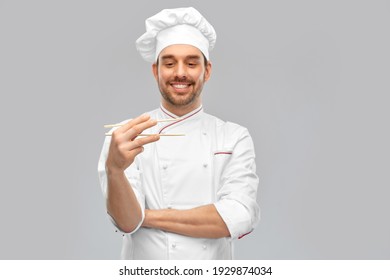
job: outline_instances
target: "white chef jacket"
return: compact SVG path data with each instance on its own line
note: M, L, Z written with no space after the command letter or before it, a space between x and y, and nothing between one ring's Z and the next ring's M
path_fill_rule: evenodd
M146 228L141 227L142 221L134 231L123 235L122 259L233 259L233 240L241 237L251 232L259 220L260 212L256 199L258 183L258 178L256 174L255 157L253 142L246 128L229 122L225 122L204 112L202 106L183 116L178 117L161 106L148 114L154 119L178 118L178 122L160 123L143 133L184 133L186 136L174 137L161 137L159 141L144 146L144 151L135 157L135 161L124 171L141 207L144 219L144 209L188 209L207 204L214 204L218 212L226 224L231 237L215 239L189 237L156 229ZM105 169L105 165L111 137L106 137L98 164L98 172L103 193L106 197L107 185L107 179Z

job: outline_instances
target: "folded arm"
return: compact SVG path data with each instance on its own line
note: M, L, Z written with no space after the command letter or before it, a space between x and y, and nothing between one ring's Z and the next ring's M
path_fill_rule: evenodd
M207 205L185 210L170 209L152 210L145 210L145 218L142 225L144 227L158 229L183 235L200 238L221 238L230 236L229 230L213 204Z

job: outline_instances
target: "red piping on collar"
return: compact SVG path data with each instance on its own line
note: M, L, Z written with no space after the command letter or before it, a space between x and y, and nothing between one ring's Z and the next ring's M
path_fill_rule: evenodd
M177 121L171 123L165 126L160 129L159 134L165 129L171 126L187 119L193 116L198 113L202 110L202 105L198 110L190 115L183 118L181 118ZM172 116L165 111L162 107L160 107L163 112L169 116L173 118L178 118L173 116Z
M172 118L178 118L170 114L166 111L165 110L161 105L160 108L166 115L167 115Z

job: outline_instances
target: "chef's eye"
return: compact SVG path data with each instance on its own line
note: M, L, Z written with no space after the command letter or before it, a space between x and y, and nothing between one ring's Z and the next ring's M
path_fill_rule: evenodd
M173 67L174 64L172 63L165 63L165 66L168 67Z
M197 63L190 62L189 64L188 62L188 66L193 68L194 67L198 66L197 65Z

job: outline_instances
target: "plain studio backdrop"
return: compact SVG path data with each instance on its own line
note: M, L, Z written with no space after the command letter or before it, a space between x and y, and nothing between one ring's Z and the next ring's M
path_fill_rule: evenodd
M216 47L211 53L213 73L203 92L205 111L248 128L254 140L260 184L258 197L262 211L262 220L253 233L235 242L236 259L390 259L390 150L389 111L390 93L390 6L388 1L248 1L74 1L10 1L0 1L0 95L1 132L0 259L119 259L122 235L115 232L107 216L97 174L97 164L105 132L103 124L117 122L157 108L160 101L160 95L151 73L151 65L143 61L135 49L135 41L144 31L144 20L164 8L194 6L215 26L218 37Z

